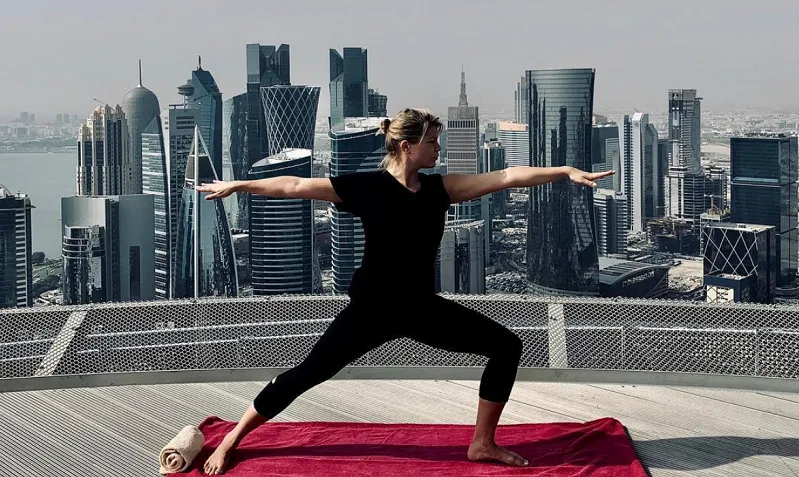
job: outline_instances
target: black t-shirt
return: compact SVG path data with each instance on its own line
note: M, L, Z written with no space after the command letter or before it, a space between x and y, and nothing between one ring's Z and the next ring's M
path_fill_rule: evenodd
M435 260L444 229L446 214L451 202L440 174L419 174L421 186L417 193L408 189L386 170L370 172L359 172L329 178L341 201L334 204L339 211L351 213L361 219L365 235L365 251L361 266L355 272L347 294L352 297L374 298L401 293L408 295L424 295L435 294Z

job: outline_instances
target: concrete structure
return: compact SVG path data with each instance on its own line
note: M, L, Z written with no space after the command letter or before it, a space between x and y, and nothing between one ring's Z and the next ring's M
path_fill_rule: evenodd
M33 306L34 301L32 282L32 242L31 211L34 207L29 196L21 193L13 193L4 185L0 183L0 308Z
M437 264L439 292L466 294L485 294L485 281L486 251L484 247L486 228L482 220L476 221L452 221L447 223L442 239Z
M153 234L154 226L154 199L150 194L118 196L78 196L61 198L63 280L62 285L64 305L128 301L147 301L155 299L155 243Z
M107 105L97 106L86 122L80 126L78 133L78 146L77 183L76 194L83 196L128 194L135 184L133 166L130 160L130 153L128 129L128 122L120 105L113 108Z

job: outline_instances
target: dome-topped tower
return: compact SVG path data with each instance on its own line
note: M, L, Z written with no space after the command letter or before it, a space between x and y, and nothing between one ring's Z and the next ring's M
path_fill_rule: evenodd
M122 108L128 121L130 156L133 165L134 175L131 193L138 194L142 193L142 163L141 134L151 121L160 114L160 107L157 97L153 92L142 85L141 76L141 60L139 60L139 84L127 92L122 100Z

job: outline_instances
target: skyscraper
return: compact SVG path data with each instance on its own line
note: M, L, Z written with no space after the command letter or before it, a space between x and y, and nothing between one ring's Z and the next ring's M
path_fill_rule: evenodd
M160 193L158 188L152 192L166 194L166 203L169 207L164 213L169 222L156 224L156 231L157 235L160 227L169 225L169 242L167 250L157 249L157 254L167 253L169 257L170 269L167 275L171 281L169 291L169 298L179 298L172 293L175 289L175 281L178 277L175 266L175 260L178 241L179 208L183 195L188 157L192 147L195 127L198 120L199 110L188 108L184 105L170 105L169 109L163 111L161 116L162 124L164 151L164 170L168 180L166 188ZM165 272L160 270L159 275Z
M135 195L92 197L64 197L61 202L62 229L63 291L63 304L68 305L109 302L153 300L155 291L155 263L153 196L144 194Z
M525 76L522 76L516 86L514 93L514 119L516 123L528 124L529 99L528 96L529 89L527 86L527 81Z
M536 290L541 293L594 295L598 293L598 260L594 229L593 192L590 188L563 180L530 189L530 217L528 227L528 276ZM591 69L562 69L558 70L527 70L526 75L530 105L530 119L531 165L535 167L570 166L583 170L591 170L593 99L595 71Z
M379 93L379 92L370 88L368 91L368 117L387 117L387 96Z
M631 117L625 114L620 139L622 156L621 180L624 192L627 198L629 207L628 222L628 229L635 233L643 233L646 229L646 221L655 217L655 211L654 200L659 188L654 172L658 149L657 132L653 125L649 123L649 114L637 112Z
M623 176L621 164L620 138L619 129L616 123L604 123L592 126L592 172L603 172L613 170L618 172L612 176L603 178L597 181L598 187L605 189L611 189L620 192L623 190L621 178ZM529 144L529 136L527 140Z
M485 294L485 271L486 261L484 245L485 241L486 226L481 220L476 221L452 221L446 224L439 250L437 265L439 276L438 291L448 293L479 294Z
M289 293L309 294L319 291L314 286L315 261L314 232L314 219L311 200L257 196L252 196L251 204L250 253L253 295L271 295ZM287 175L308 178L312 177L312 151L308 149L287 149L280 153L266 158L253 165L249 176L254 180Z
M377 134L380 121L385 118L351 118L345 120L341 129L330 131L331 149L330 176L336 176L358 172L375 171L387 153L385 147L385 136ZM332 261L333 291L337 294L347 293L355 269L360 266L365 249L365 238L361 219L349 213L332 208Z
M447 174L480 174L480 160L481 154L479 124L479 108L475 106L469 106L466 90L465 72L462 70L458 106L448 107L447 124ZM481 219L480 204L480 199L476 199L457 204L453 204L448 217L453 220L477 220Z
M223 180L247 180L250 166L249 162L247 122L247 114L248 110L246 93L242 93L224 101L222 108L222 170ZM235 193L223 199L232 229L240 230L247 229L249 220L249 193Z
M160 107L157 97L153 92L142 85L141 62L139 60L139 84L127 92L122 100L122 109L128 121L128 140L130 161L133 168L131 185L127 188L129 194L142 194L142 153L141 134L154 118L158 117L160 113Z
M268 155L269 147L267 141L265 117L261 99L261 88L277 85L290 85L290 46L282 43L278 48L272 45L246 44L247 98L247 151L248 155L247 170L255 163Z
M200 56L198 60L198 68L192 72L191 77L187 83L194 87L192 94L187 96L186 101L188 106L199 110L198 123L200 133L209 146L209 152L216 171L220 171L221 177L222 163L222 120L223 116L222 105L222 95L211 73L203 69Z
M266 133L269 146L269 155L275 155L288 148L301 148L314 150L315 127L320 87L297 85L277 85L260 89L266 121Z
M772 303L775 293L775 281L779 279L777 270L779 259L775 248L780 240L775 238L775 228L771 226L719 222L707 224L701 231L703 238L703 271L707 302L749 302Z
M86 122L80 126L78 134L77 195L83 196L128 194L133 183L134 172L130 159L129 137L127 120L121 106L112 107L105 105L97 106Z
M170 172L166 157L169 139L165 142L161 117L160 115L152 119L141 135L142 169L142 193L153 197L154 215L155 298L164 300L170 298L172 278L172 216L170 205Z
M174 272L176 276L173 298L228 297L238 297L238 279L232 238L222 199L206 200L207 193L201 193L196 190L196 186L205 183L209 183L220 178L211 160L206 143L199 131L199 127L195 126L192 144L185 168L185 180L178 210L177 248L175 253Z
M731 222L773 226L776 234L776 247L778 259L777 270L777 286L783 288L795 282L797 271L797 262L799 251L799 238L797 234L797 217L799 210L797 203L797 137L789 137L785 135L775 135L771 137L755 135L750 137L734 137L730 139L730 163L732 184L731 191Z
M701 99L695 89L672 89L668 91L669 101L668 137L672 146L666 183L667 216L692 221L696 230L700 222L700 216L705 210L704 187L705 183L700 161L701 145Z
M343 122L345 118L356 117L369 117L368 60L367 50L359 47L344 47L342 56L336 49L330 49L329 53L330 63L330 113L329 126L331 130L337 130L344 127Z
M598 255L605 256L612 254L627 254L628 218L628 202L625 194L614 190L604 189L595 189L593 199L597 236Z
M529 166L529 139L528 126L526 122L518 123L500 121L496 123L496 128L497 140L505 147L507 167L520 166Z
M33 307L32 268L32 245L31 211L34 207L26 194L14 194L4 185L0 184L0 308L17 307Z

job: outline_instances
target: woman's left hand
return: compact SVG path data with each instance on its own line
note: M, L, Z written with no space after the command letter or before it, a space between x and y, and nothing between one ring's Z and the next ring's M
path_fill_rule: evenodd
M575 168L571 168L568 174L569 180L575 183L585 185L591 187L597 187L596 180L615 174L615 170L596 173L590 173Z

